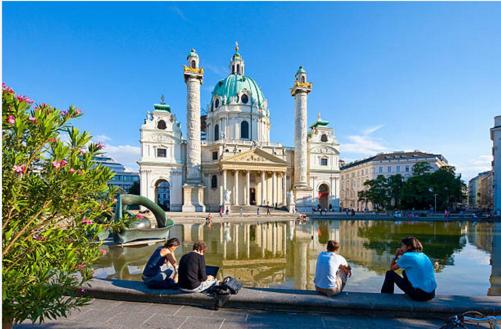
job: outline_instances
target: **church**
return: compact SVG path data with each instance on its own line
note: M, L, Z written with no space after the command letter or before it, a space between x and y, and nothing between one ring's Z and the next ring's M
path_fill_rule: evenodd
M334 130L319 114L317 120L308 127L307 122L307 100L312 88L305 69L299 66L289 92L294 99L294 141L294 148L270 141L271 117L268 101L256 81L248 75L244 60L237 44L230 62L228 76L214 86L206 114L202 114L200 90L204 75L199 55L193 48L189 53L183 71L183 77L187 88L186 103L186 138L181 131L181 124L174 112L163 100L158 104L154 104L152 112L148 112L140 130L141 156L139 163L141 195L151 199L168 211L219 211L221 206L233 212L243 208L249 212L253 206L268 206L290 211L303 211L319 206L326 209L339 209L340 174L339 161L339 149Z

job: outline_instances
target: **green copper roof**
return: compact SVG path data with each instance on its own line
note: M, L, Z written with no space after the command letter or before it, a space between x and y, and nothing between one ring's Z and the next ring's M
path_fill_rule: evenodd
M303 66L300 66L297 72L296 73L296 74L305 73L306 73L305 68L304 70Z
M321 113L318 113L317 117L317 121L310 127L312 128L320 126L325 126L329 125L329 121L328 121L321 119L320 114Z
M213 98L215 96L226 97L228 103L230 97L237 96L242 90L246 89L251 100L249 103L256 102L260 108L264 104L265 97L255 80L247 76L243 75L230 74L227 78L218 82L214 88L212 94Z
M164 111L171 112L170 106L167 104L154 104L154 109L157 111Z
M191 57L189 56L198 57L198 54L197 54L195 49L191 49L187 56L187 58Z

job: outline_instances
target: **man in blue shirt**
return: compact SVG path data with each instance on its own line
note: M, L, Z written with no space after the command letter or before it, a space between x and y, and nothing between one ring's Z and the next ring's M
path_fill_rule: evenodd
M381 289L381 293L388 293L393 294L395 284L414 300L423 301L431 300L435 295L436 283L433 265L429 258L422 252L423 248L419 240L414 237L408 237L401 240L401 248L397 249L396 255L391 264L391 270L386 272L385 280ZM395 272L399 268L403 269L403 278Z

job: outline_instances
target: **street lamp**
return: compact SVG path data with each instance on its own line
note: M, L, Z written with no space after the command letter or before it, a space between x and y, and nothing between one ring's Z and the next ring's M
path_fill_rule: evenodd
M436 213L437 203L437 193L434 193L434 213ZM433 188L430 187L429 190L429 192L433 193Z

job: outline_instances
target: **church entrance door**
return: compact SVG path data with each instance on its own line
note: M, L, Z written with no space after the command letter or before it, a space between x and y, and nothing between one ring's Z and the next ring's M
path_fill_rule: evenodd
M256 205L256 193L255 188L251 188L249 189L250 201L250 205Z
M319 186L318 196L319 200L319 204L321 208L325 209L329 209L329 187L325 184L323 184Z
M167 211L171 210L170 209L170 184L168 181L164 180L160 180L156 183L155 194L155 200L158 205L163 209Z

